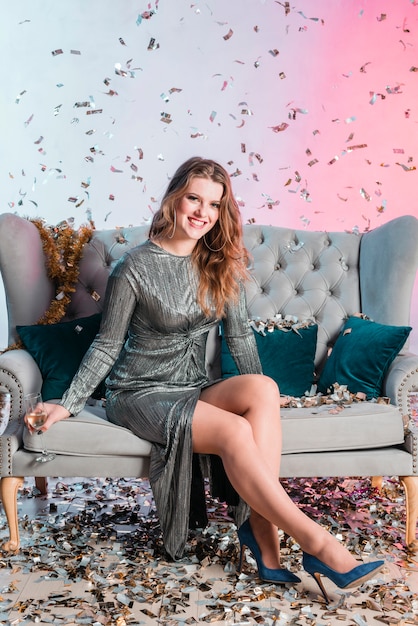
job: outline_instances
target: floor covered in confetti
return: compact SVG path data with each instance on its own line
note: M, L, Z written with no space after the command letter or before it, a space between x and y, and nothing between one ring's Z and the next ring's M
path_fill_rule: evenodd
M301 576L302 583L283 587L259 582L250 552L243 573L237 573L239 551L235 528L224 505L208 497L209 525L205 530L191 532L185 558L175 563L166 559L148 481L136 480L50 479L48 496L41 496L29 479L19 495L19 519L22 547L17 555L0 555L0 624L82 624L105 625L158 624L173 625L215 623L220 624L315 625L340 624L418 624L418 555L408 554L404 547L404 495L395 480L385 479L381 491L373 489L369 480L349 479L312 479L283 481L292 497L309 514L341 538L360 559L384 558L387 564L383 572L357 589L342 591L326 581L332 604L326 605L314 580L302 570L300 548L287 536L282 537L283 564ZM6 520L0 511L0 540L7 538Z

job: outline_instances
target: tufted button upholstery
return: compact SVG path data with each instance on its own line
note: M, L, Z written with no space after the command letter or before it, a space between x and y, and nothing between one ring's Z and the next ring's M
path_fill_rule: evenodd
M359 254L361 237L351 233L317 233L291 230L282 228L272 229L267 226L247 225L244 229L244 239L257 267L257 273L250 269L251 279L247 292L250 317L271 317L278 313L296 315L301 319L313 317L319 326L316 361L319 366L325 358L329 342L334 340L345 317L360 310L360 291L358 273Z
M109 275L117 260L129 249L141 243L147 239L149 227L145 226L100 231L94 232L91 240L85 247L80 267L78 285L66 314L66 319L69 320L94 314L102 310L104 293Z

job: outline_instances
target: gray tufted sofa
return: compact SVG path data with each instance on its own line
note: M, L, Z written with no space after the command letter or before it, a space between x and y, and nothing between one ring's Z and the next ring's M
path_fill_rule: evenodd
M244 227L245 241L253 259L247 290L249 317L266 319L278 313L295 315L302 319L313 316L319 326L315 367L319 371L347 316L362 311L378 323L396 325L408 325L412 290L418 263L418 220L411 216L403 216L361 235L344 232L314 232L269 226L248 225ZM335 416L327 410L296 408L282 410L284 448L281 471L283 477L357 476L364 477L398 476L406 490L406 544L412 548L417 546L415 535L418 509L418 436L407 428L409 410L408 393L418 389L418 356L409 354L406 346L390 367L384 388L391 405L366 402L355 404ZM75 418L57 423L44 435L46 446L57 454L55 460L44 464L35 462L38 438L28 436L23 426L23 394L41 389L41 374L33 358L24 350L14 350L0 354L0 385L12 393L12 414L8 428L0 439L1 496L10 527L10 540L3 546L8 550L18 550L17 494L24 477L35 477L41 487L45 476L74 477L147 477L150 445L127 430L107 422L104 409L96 403L89 405ZM14 214L0 214L0 266L7 300L10 344L17 339L16 326L36 323L55 296L55 287L47 277L44 256L38 231L32 223ZM144 241L147 236L147 226L97 231L84 249L77 289L67 312L68 321L100 312L108 276L113 264L127 249ZM213 333L208 339L207 368L213 378L220 374L219 337Z

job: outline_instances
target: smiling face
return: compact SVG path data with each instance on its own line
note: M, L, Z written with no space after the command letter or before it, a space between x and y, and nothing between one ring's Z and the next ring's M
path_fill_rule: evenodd
M199 239L209 232L219 219L220 205L222 197L224 192L222 184L205 178L195 177L191 181L187 189L179 201L176 210L176 227L172 241L173 243L186 245L192 250Z

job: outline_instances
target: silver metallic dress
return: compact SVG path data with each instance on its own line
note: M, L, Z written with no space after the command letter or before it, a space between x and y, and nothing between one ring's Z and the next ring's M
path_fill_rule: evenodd
M206 317L197 303L197 275L190 256L178 256L168 253L149 240L124 254L111 273L108 282L100 331L87 353L70 387L60 403L74 415L80 411L95 388L106 376L107 394L106 411L110 421L128 428L138 436L152 442L150 479L166 549L173 558L181 558L187 538L192 468L192 446L191 429L193 413L202 388L211 384L205 368L205 353L207 336L210 329L219 323L215 316ZM241 373L262 373L252 329L249 325L243 286L239 303L230 307L224 320L225 337Z

